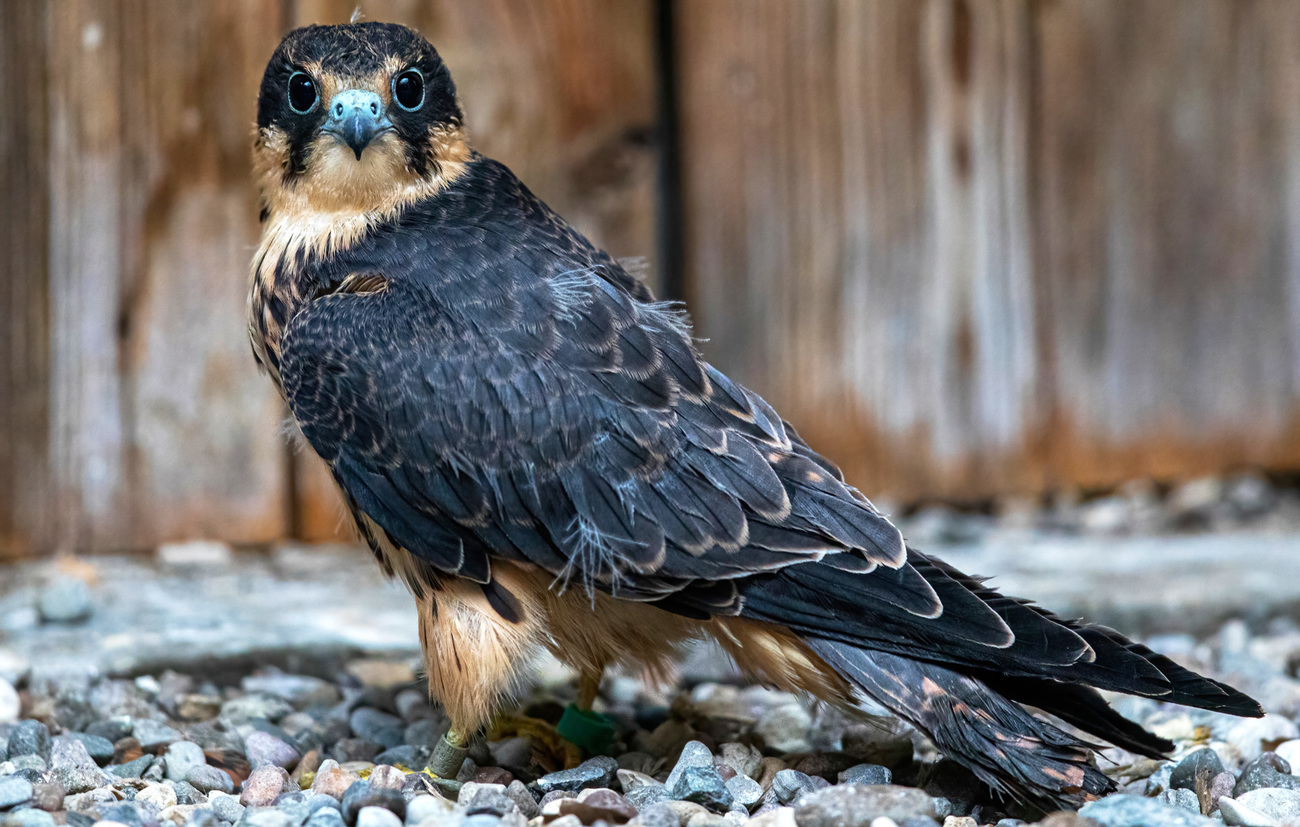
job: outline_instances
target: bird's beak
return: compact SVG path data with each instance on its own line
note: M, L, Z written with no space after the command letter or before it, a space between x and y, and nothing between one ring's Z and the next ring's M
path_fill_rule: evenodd
M385 106L377 93L354 89L338 93L330 103L328 117L323 130L351 148L359 162L365 148L380 134L393 128L385 113Z

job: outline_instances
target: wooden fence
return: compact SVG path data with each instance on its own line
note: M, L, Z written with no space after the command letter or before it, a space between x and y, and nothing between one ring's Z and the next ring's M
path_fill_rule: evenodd
M972 497L1220 471L1249 463L1279 469L1300 464L1300 3L1275 0L512 0L360 2L365 15L414 24L440 48L459 84L477 146L509 164L551 204L617 255L648 255L671 291L688 297L711 360L762 392L865 490L898 497ZM281 33L300 23L346 21L355 0L7 0L0 18L0 162L6 195L0 217L0 554L149 547L167 539L216 536L238 542L332 535L338 508L315 460L286 446L281 406L250 360L243 325L247 262L259 232L246 168L258 79Z

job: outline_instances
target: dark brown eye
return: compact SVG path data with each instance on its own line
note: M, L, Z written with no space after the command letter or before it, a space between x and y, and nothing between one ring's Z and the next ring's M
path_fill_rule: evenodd
M408 111L414 111L420 108L424 99L424 83L421 75L416 69L408 69L397 76L393 83L393 95L399 106Z
M288 80L288 99L290 107L298 114L306 114L317 104L318 95L314 81L304 72L294 72Z

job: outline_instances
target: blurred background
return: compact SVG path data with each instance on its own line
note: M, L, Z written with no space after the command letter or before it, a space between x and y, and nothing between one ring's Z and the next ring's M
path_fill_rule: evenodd
M1282 528L1300 526L1290 491L1300 454L1300 3L1264 0L510 0L361 3L364 18L413 24L439 48L458 83L476 147L511 166L545 200L616 256L645 256L659 295L687 300L709 359L765 396L860 487L925 530L961 534L960 515L1011 522L1031 511L1116 533L1284 512ZM335 538L341 513L316 459L285 439L285 409L249 355L244 319L248 262L259 235L248 162L257 87L265 62L286 30L310 22L346 22L356 0L6 0L0 19L0 166L5 196L0 218L0 557L148 550L167 542L210 539L243 546Z

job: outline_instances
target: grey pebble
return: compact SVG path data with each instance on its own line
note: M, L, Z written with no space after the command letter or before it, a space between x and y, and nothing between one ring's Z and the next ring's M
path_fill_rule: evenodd
M305 709L315 707L330 706L339 702L340 696L339 689L333 684L317 677L288 674L269 674L244 677L241 682L242 689L247 693L254 693L274 696L282 699L298 709Z
M1197 775L1204 773L1207 781L1220 773L1224 772L1224 766L1221 759L1215 751L1209 748L1203 748L1191 752L1180 761L1172 771L1169 784L1171 789L1180 789L1195 790Z
M290 815L280 810L272 808L263 808L246 811L240 823L244 827L294 827L294 823Z
M518 806L506 793L506 787L500 784L467 782L461 788L457 802L459 807L469 813L488 812L502 817Z
M512 798L524 818L531 819L541 814L541 810L536 800L523 782L516 779L512 781L506 789L506 795Z
M119 803L115 802L97 808L102 819L137 827L143 824L143 819L141 813L141 804L133 801L127 801ZM157 811L151 808L149 812L153 813Z
M233 823L239 821L246 809L234 795L221 795L213 797L210 801L213 812L222 821Z
M208 793L215 791L229 794L233 792L233 780L229 774L217 768L204 764L190 769L184 780L201 792Z
M36 608L42 621L48 623L75 623L86 619L93 613L89 587L84 581L73 577L60 577L39 590Z
M184 780L179 780L169 779L165 783L174 790L177 798L178 804L183 805L194 805L206 802L206 795Z
M432 750L427 747L419 747L408 745L402 745L384 751L375 757L374 763L395 766L400 765L407 768L416 769L423 767L427 764L432 754Z
M111 760L114 754L114 745L108 739L98 736L80 732L72 732L65 736L79 741L85 749L88 756L99 766L104 766Z
M406 745L430 747L434 746L443 733L444 726L432 718L425 718L412 723L404 729L403 739ZM531 752L531 743L528 748Z
M564 770L543 776L534 782L535 788L544 794L551 791L560 790L571 792L594 787L610 787L618 766L616 760L608 756L598 756L584 762L577 767L569 770Z
M1119 794L1091 802L1079 810L1079 816L1092 819L1103 827L1212 827L1217 823L1213 820L1155 800L1127 794Z
M51 775L64 789L66 794L72 794L83 793L95 789L103 784L104 778L103 772L97 768L92 770L72 767L64 767L51 770Z
M357 815L361 809L368 807L382 807L392 810L400 819L405 816L406 800L400 791L386 788L374 788L366 779L351 785L343 795L341 802L341 811L345 822L354 823Z
M748 809L756 805L762 797L762 787L753 779L746 775L738 774L725 782L726 789L731 796L734 803L743 806Z
M151 767L155 760L154 756L150 755L144 755L139 758L133 760L125 764L112 766L108 767L109 772L121 778L141 778L143 774Z
M0 778L0 809L6 809L30 801L33 796L34 792L32 783L26 779L9 776Z
M683 747L677 762L665 781L665 785L670 791L675 786L680 775L689 767L713 767L715 762L712 753L702 742L692 740L686 743Z
M889 818L901 825L912 819L928 819L933 811L932 797L919 789L897 786L875 786L848 785L831 787L807 794L795 806L795 818L800 827L837 827L850 824L866 824L877 818Z
M1174 788L1161 793L1155 798L1159 802L1193 812L1199 815L1201 811L1199 799L1193 790L1184 788Z
M732 807L734 799L714 765L707 766L690 766L683 769L673 786L668 788L669 795L676 800L695 802L715 812L724 812Z
M322 808L313 813L306 821L304 827L345 827L345 823L341 814L338 810Z
M403 822L398 816L388 809L378 806L366 806L359 811L355 822L356 827L402 827Z
M270 694L255 692L229 700L222 704L219 717L226 723L235 725L244 724L260 719L275 723L293 712L293 708L286 700Z
M4 827L55 827L55 818L48 812L37 809L25 809L9 813L0 819L0 824Z
M163 758L165 766L166 778L174 780L185 780L193 768L206 765L206 757L202 747L195 743L188 741L176 741L168 746Z
M1237 803L1280 821L1289 822L1300 818L1300 791L1288 789L1261 789L1248 792L1236 798Z
M38 773L44 773L48 768L46 760L38 755L21 755L11 758L9 763L11 763L17 771L30 771Z
M96 770L99 766L90 756L85 746L81 741L66 735L62 735L53 739L49 760L49 766L51 770L70 769L89 769Z
M1244 794L1252 790L1268 788L1300 789L1300 780L1290 775L1291 768L1288 762L1272 752L1265 752L1244 767L1233 789L1232 796L1238 799Z
M666 803L655 803L640 809L637 818L630 823L642 827L680 827L680 821L677 815Z
M8 739L8 755L10 759L26 755L37 755L47 762L51 755L52 742L49 731L45 724L34 720L19 721L10 731Z
M888 768L874 764L858 764L839 773L837 777L838 784L888 785L892 783L892 773Z
M178 730L164 723L148 719L135 719L133 723L132 734L140 743L142 749L146 752L153 752L168 746L174 742L182 740L183 736Z
M299 759L299 754L297 750L280 738L262 731L255 731L248 735L245 741L246 756L254 769L267 764L290 769L296 765Z
M358 707L349 718L349 724L353 732L359 737L377 744L385 748L400 746L404 740L406 725L400 718L370 707Z
M133 730L133 721L129 715L115 715L92 722L85 727L86 736L92 738L99 738L111 745L121 739L131 735ZM88 751L95 757L95 749L88 745Z
M791 804L807 793L812 792L816 789L811 777L804 773L789 769L783 769L776 773L771 786L781 804Z

